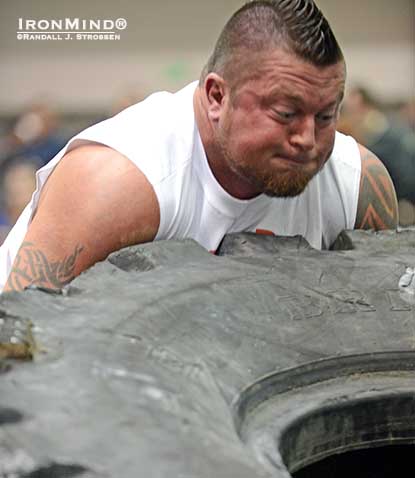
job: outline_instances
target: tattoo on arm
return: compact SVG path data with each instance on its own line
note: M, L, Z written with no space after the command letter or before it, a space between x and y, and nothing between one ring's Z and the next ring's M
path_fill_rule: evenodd
M385 167L375 155L365 148L361 148L362 162L362 169L360 185L359 200L355 226L356 229L372 229L376 230L393 229L397 228L398 218L398 212L396 194L392 181Z
M42 287L60 289L74 278L74 272L77 259L84 248L80 245L76 246L72 254L65 257L59 261L50 261L42 251L29 242L24 242L19 250L17 255L6 285L5 290L16 291L20 291L29 286L34 285Z

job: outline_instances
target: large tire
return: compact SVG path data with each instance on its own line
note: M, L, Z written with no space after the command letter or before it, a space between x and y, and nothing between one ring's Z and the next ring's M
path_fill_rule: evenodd
M354 249L349 240L342 240L349 250L322 252L311 249L304 240L242 234L226 237L216 257L192 241L164 241L132 247L115 253L77 278L59 294L38 290L0 296L0 317L4 321L30 319L38 346L33 362L0 361L0 477L39 478L68 476L130 478L288 478L290 472L333 452L366 446L360 437L371 435L378 446L395 440L407 444L415 442L415 354L415 279L410 271L415 267L415 231L396 234L351 233ZM368 414L366 423L374 423L374 431L358 424L343 436L342 425L363 408ZM322 426L329 438L324 441L318 431ZM326 424L336 422L335 431Z

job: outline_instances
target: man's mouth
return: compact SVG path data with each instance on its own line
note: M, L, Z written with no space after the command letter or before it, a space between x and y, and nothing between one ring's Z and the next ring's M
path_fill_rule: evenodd
M306 166L312 164L315 160L312 158L301 156L276 156L276 159L285 162L299 166Z

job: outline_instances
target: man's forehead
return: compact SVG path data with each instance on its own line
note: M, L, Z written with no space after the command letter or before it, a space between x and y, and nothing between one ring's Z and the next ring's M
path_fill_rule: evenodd
M239 79L244 83L252 81L260 80L271 85L285 78L291 81L307 83L319 87L338 85L344 84L346 76L346 67L344 61L340 61L331 65L323 66L319 66L300 58L293 54L280 49L269 52L261 53L254 57L242 59L239 71Z
M272 71L271 67L263 76L264 82L269 89L277 85L283 83L287 90L291 84L293 89L300 87L308 88L327 89L342 89L345 82L345 78L344 69L341 64L338 64L326 67L318 67L304 63L297 65L277 65Z
M284 102L301 107L315 107L319 109L324 109L337 106L342 102L344 95L344 91L345 81L340 81L336 82L327 88L312 87L302 88L288 81L282 81L266 84L262 83L262 87L259 87L261 80L256 79L245 83L239 92L246 97L251 97L254 101L258 101L265 106L280 102Z
M345 80L344 69L339 65L331 67L319 68L313 66L310 70L303 68L297 69L293 68L281 69L273 74L264 77L263 88L263 92L270 97L280 98L283 96L291 101L300 103L311 96L322 101L325 99L329 102L341 101L344 94Z
M234 105L248 101L260 104L264 107L272 107L272 105L283 104L300 108L306 110L318 110L320 111L338 107L342 101L344 96L344 87L334 90L329 93L324 90L316 90L311 94L302 94L297 91L290 89L286 89L282 83L270 90L257 88L255 82L248 83L234 96Z
M299 92L293 91L289 88L284 88L285 84L281 84L276 86L266 95L270 101L286 100L294 104L300 104L307 103L309 99L307 95L303 95ZM320 90L316 88L312 99L319 101L327 106L336 105L342 101L344 96L344 85L339 84L338 87L334 87L329 90Z
M233 91L234 95L243 92L251 96L260 97L262 102L275 101L282 98L289 99L297 103L315 101L326 104L341 102L344 94L346 71L344 60L332 65L324 66L318 66L300 58L291 52L278 48L258 54L255 59L245 57L244 68L239 73L238 81L234 85Z

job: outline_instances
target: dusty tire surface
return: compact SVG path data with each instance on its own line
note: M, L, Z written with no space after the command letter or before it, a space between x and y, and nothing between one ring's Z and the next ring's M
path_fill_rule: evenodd
M371 441L384 445L392 440L408 444L415 444L415 271L415 230L396 233L354 232L341 241L347 250L315 251L302 238L283 238L245 234L226 236L216 257L192 241L163 241L133 247L116 252L74 280L60 293L36 290L0 296L0 320L31 320L38 349L32 362L0 360L0 477L36 478L80 476L84 477L207 478L286 478L302 466L338 449L358 448ZM363 428L362 419L374 423L373 430ZM318 429L331 436L324 442ZM348 434L341 432L346 422Z

